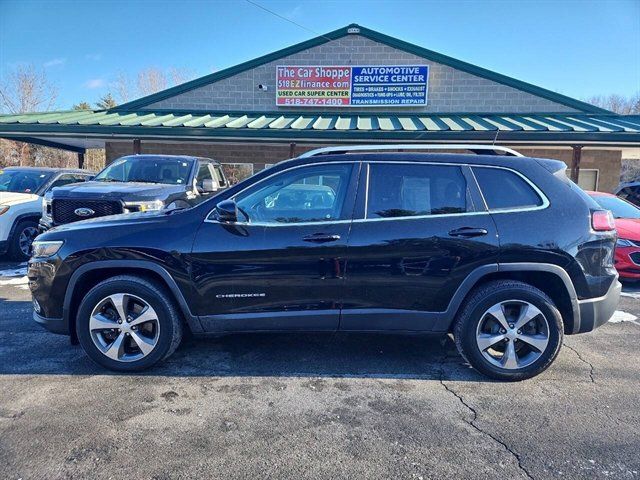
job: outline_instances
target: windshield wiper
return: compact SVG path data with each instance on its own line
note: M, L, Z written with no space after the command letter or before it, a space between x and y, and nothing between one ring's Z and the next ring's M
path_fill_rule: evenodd
M129 179L128 182L145 183L160 183L155 181L145 179Z
M94 178L94 181L105 182L120 182L120 180L118 180L111 178Z

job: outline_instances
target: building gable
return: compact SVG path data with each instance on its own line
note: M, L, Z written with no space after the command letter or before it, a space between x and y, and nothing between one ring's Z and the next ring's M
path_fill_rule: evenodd
M423 113L452 113L465 112L500 113L504 112L527 113L607 112L594 106L446 56L356 25L352 25L259 58L122 105L117 109L190 110L214 111L223 110L260 112L289 111L305 111L305 107L275 107L276 67L280 65L429 65L428 101L426 106L404 107L379 107L384 110ZM354 110L342 108L329 108L336 112ZM257 85L267 85L267 91L259 90Z

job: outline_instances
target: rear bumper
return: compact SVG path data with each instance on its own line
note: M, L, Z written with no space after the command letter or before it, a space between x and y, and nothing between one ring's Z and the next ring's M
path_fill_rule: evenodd
M34 321L42 326L49 331L53 333L66 335L70 335L68 322L67 322L62 318L50 318L44 317L38 314L34 310L33 315Z
M580 328L576 333L583 333L592 331L607 322L611 317L617 308L619 302L622 284L616 279L604 296L591 299L578 300L578 304L580 313Z

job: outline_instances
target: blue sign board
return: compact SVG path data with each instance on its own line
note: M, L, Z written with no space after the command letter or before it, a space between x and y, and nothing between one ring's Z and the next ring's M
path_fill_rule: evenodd
M428 66L412 65L404 65L400 66L352 66L350 106L401 106L426 105L427 101L428 77L429 73Z

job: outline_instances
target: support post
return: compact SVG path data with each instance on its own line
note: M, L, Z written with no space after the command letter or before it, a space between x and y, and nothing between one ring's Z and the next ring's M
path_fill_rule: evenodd
M289 158L295 158L295 153L296 143L292 142L289 147L290 147L289 152Z
M581 158L582 148L584 147L577 145L572 146L572 151L571 174L571 180L577 184L579 179L579 174Z
M85 158L85 153L81 153L79 151L77 155L78 157L78 168L82 169L84 168Z
M141 140L139 139L134 139L133 142L133 154L140 154L141 152Z

